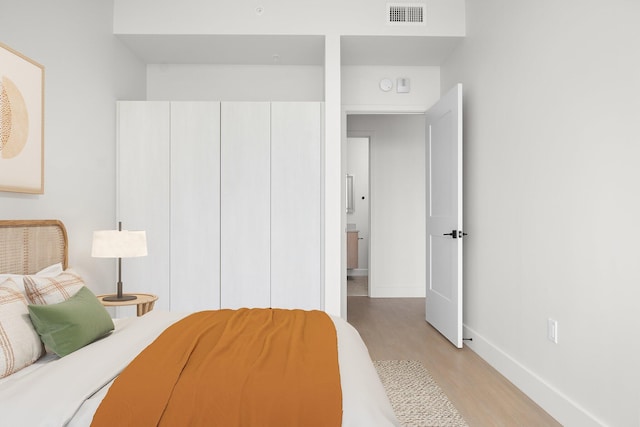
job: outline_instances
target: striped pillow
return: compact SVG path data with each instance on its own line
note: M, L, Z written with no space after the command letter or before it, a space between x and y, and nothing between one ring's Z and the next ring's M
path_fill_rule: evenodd
M62 263L56 263L41 270L35 274L36 276L51 277L57 276L63 272ZM24 293L24 275L16 274L4 274L0 274L0 283L1 283L8 278L11 278L21 290Z
M3 378L21 369L34 363L43 353L43 345L30 319L26 299L17 284L10 278L0 283L0 378Z
M62 302L67 300L78 292L84 285L82 278L70 268L55 277L44 277L32 275L24 276L24 285L27 297L31 304L40 305L48 305Z

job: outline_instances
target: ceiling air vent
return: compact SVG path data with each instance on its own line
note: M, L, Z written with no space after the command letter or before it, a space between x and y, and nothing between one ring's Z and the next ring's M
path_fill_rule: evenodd
M414 24L423 25L425 22L425 5L416 3L387 3L387 23L389 24L416 25Z

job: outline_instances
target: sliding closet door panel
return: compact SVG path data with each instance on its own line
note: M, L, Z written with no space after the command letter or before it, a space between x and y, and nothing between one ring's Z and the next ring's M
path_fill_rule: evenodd
M117 181L118 219L122 221L123 229L146 231L148 250L148 256L136 258L127 258L122 260L122 275L124 292L144 292L159 295L156 307L169 310L170 292L170 263L169 236L170 230L169 205L170 201L169 184L170 150L169 115L170 107L169 102L123 101L118 103L117 156Z
M294 103L272 103L271 176L271 282L272 306L285 308L321 309L321 134L321 103Z
M171 102L171 109L171 303L170 308L174 311L194 311L220 308L220 104L216 102Z
M256 307L270 307L270 302L270 107L270 103L232 103L222 102L221 107L221 308Z

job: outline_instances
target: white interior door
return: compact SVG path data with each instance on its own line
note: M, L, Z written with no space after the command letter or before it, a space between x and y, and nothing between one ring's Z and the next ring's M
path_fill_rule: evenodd
M266 102L222 102L221 107L221 227L220 231L221 249L221 282L220 302L221 308L260 307L270 307L270 109L270 104Z
M170 132L171 136L170 174L171 178L170 196L171 200L170 223L171 296L170 307L172 311L194 311L220 308L220 102L190 102L171 102Z
M321 196L321 104L317 102L273 102L271 108L271 307L286 308L321 309Z
M445 95L426 113L427 164L426 177L426 205L427 259L426 320L455 345L462 348L462 309L463 305L462 268L462 130L462 85L458 84Z

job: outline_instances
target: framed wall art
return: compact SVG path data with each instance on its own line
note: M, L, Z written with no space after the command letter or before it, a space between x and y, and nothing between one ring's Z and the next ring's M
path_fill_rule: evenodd
M0 191L39 194L44 194L44 67L36 62L5 45L0 42Z

